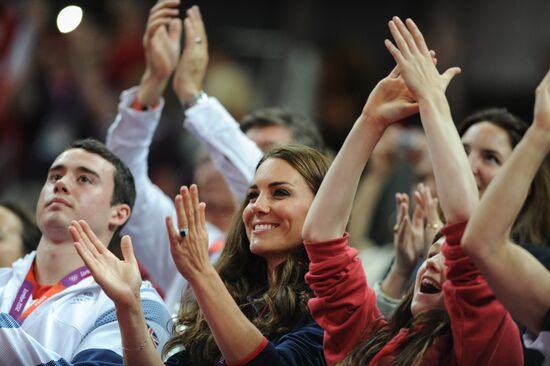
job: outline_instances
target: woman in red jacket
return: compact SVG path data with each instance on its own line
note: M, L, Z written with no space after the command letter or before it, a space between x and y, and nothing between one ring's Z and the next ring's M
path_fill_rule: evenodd
M314 319L325 329L324 350L328 365L521 365L523 361L518 330L510 315L497 300L484 279L462 250L460 243L466 224L478 201L476 184L458 134L454 126L444 91L448 83L460 70L454 67L440 75L435 67L421 33L410 19L405 24L396 16L389 24L396 46L386 39L386 46L399 66L376 86L316 195L304 223L303 236L310 259L310 270L306 279L316 296L309 304ZM345 228L360 176L372 150L399 110L414 108L419 110L428 141L439 198L448 225L442 231L444 237L430 248L428 258L418 271L414 287L404 299L388 323L377 308L374 291L368 287L356 250L349 247ZM402 98L385 105L378 95L402 92ZM347 185L341 183L341 176L346 176Z

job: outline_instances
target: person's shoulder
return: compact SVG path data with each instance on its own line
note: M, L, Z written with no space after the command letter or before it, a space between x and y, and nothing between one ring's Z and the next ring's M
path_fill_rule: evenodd
M314 340L318 340L322 341L324 331L310 315L306 314L301 318L289 332L275 339L269 339L276 344L282 343L288 339L297 338L306 338Z

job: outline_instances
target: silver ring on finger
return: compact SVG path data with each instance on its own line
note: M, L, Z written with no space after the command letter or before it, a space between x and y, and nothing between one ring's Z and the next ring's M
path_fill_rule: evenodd
M195 44L201 44L202 42L202 38L200 36L196 36L194 39Z

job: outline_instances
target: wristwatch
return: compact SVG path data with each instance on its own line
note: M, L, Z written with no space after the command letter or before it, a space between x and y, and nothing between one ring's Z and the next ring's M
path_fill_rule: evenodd
M208 95L203 91L201 90L194 96L188 99L184 102L182 104L183 110L185 111L194 106L204 102L208 99Z

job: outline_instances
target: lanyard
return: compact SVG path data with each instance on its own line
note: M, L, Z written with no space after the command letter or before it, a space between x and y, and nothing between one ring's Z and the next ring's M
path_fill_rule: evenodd
M78 283L92 274L85 265L71 272L62 279L34 302L27 310L23 311L24 307L37 284L33 272L33 264L29 270L24 281L18 291L15 299L9 313L19 324L22 324L26 317L49 298L67 288Z

